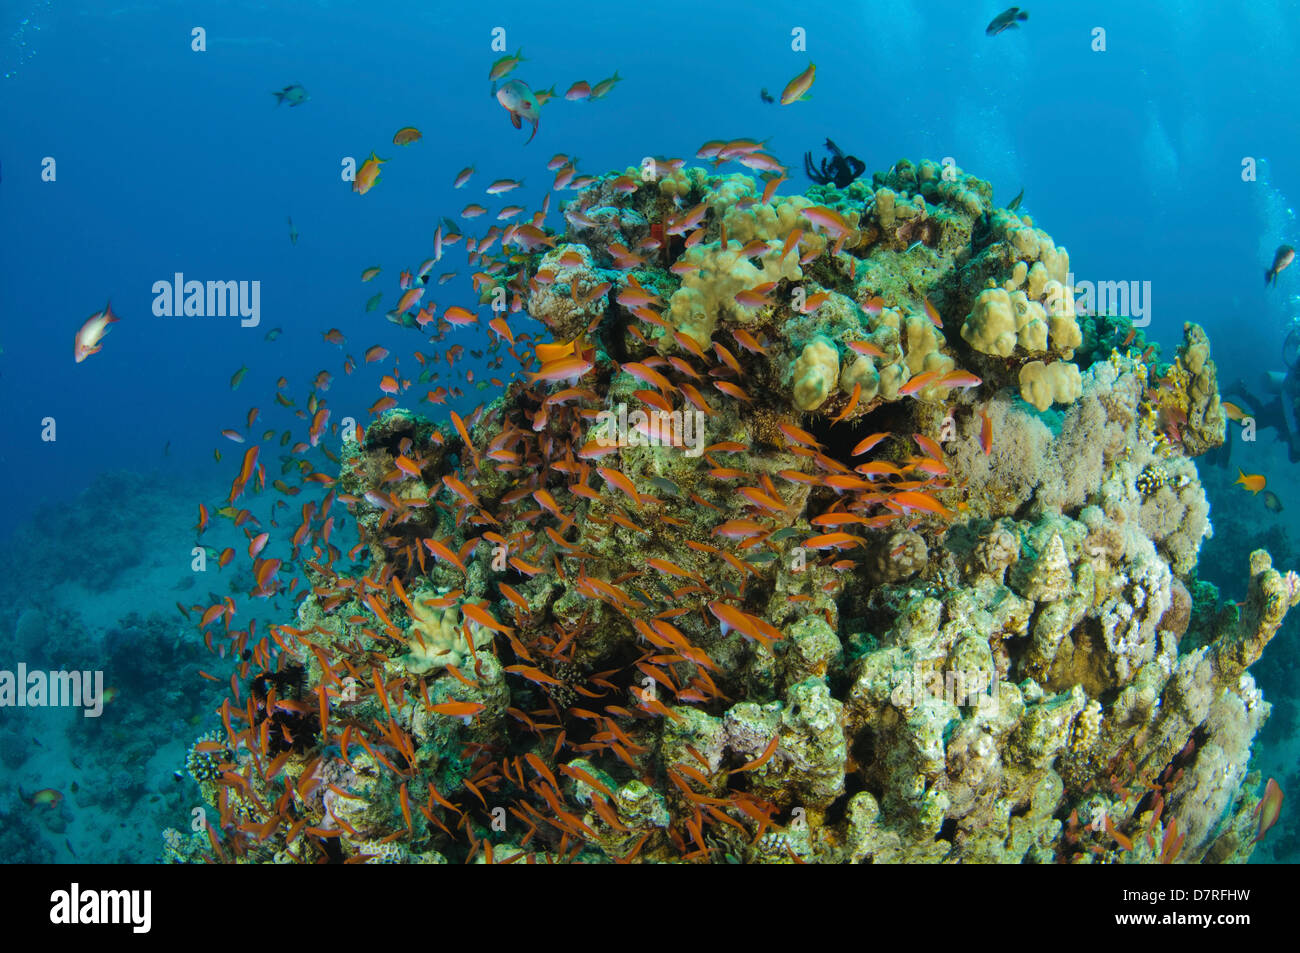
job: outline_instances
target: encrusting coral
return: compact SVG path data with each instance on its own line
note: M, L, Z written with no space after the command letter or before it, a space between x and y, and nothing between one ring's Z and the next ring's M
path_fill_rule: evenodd
M1025 215L991 206L992 187L955 167L903 161L871 181L777 197L755 180L656 160L655 175L605 175L577 195L551 248L518 254L492 279L556 336L500 399L445 428L393 409L345 445L337 489L356 515L369 563L344 574L308 562L313 585L292 625L276 626L277 668L300 667L303 684L288 706L256 695L227 740L229 764L201 776L205 796L222 810L211 844L226 859L455 861L984 862L1194 862L1244 859L1256 780L1246 774L1251 742L1269 710L1247 672L1300 596L1300 579L1254 553L1246 602L1216 610L1194 575L1210 514L1192 457L1223 440L1223 415L1207 338L1193 324L1173 365L1110 341L1074 310L1067 253ZM654 413L699 419L701 444L643 439ZM638 439L594 440L595 421L620 402ZM270 744L246 743L269 722Z

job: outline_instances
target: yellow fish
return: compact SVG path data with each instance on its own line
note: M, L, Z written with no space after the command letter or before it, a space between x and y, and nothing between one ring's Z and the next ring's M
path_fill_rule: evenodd
M32 795L25 795L20 789L18 794L31 806L36 807L41 806L52 807L56 807L63 798L62 793L54 789L48 788L36 792Z
M815 64L810 64L804 71L792 79L785 87L780 98L781 105L788 105L807 97L808 91L814 82L816 69Z
M371 157L365 161L356 175L353 185L353 191L364 195L377 183L380 172L380 166L389 160L380 159L372 150Z
M561 344L540 344L535 347L535 352L538 359L544 365L568 357L581 357L584 349L583 335L579 334L574 340Z
M1239 469L1239 476L1233 485L1241 485L1255 495L1265 488L1266 481L1265 476L1260 474L1246 474Z
M527 61L522 55L522 48L512 56L508 54L495 61L490 68L489 80L494 81L498 80L509 74L521 63Z

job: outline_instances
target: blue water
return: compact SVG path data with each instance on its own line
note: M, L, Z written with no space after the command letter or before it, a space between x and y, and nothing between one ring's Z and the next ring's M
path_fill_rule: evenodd
M361 310L373 289L356 281L361 267L383 263L388 277L428 256L436 221L471 199L449 187L457 170L474 163L480 182L507 175L529 181L519 204L535 207L551 178L542 165L556 151L578 156L591 173L633 164L646 154L691 156L706 138L760 135L789 164L829 136L879 170L901 157L952 157L1008 197L1025 188L1025 207L1070 251L1076 274L1153 282L1153 337L1173 344L1187 318L1207 326L1225 369L1255 367L1290 314L1285 290L1266 292L1258 278L1275 244L1297 237L1285 196L1296 191L1293 69L1297 28L1288 3L1244 3L1234 15L1206 15L1198 5L1039 4L1024 28L989 39L982 32L993 6L947 3L753 5L744 3L658 4L644 22L607 5L502 5L479 17L420 3L391 3L368 15L358 5L166 4L26 7L10 1L2 30L31 13L41 26L21 33L36 53L3 83L3 330L0 381L8 437L0 448L0 534L31 515L37 502L75 495L100 468L185 467L211 455L214 434L234 424L281 374L298 381L340 361L320 333L337 326L359 347L402 342L403 333ZM490 29L499 24L529 60L516 72L536 89L619 74L626 79L602 102L551 103L536 140L526 147L488 91ZM195 278L262 281L262 328L241 330L228 320L154 318L150 288L178 271ZM75 365L67 358L74 330L109 298L123 319L102 358ZM340 159L373 151L390 158L380 187L361 198L340 181ZM811 58L819 67L814 97L796 109L766 106L757 90L778 90ZM271 91L298 81L312 94L304 106L275 108ZM1271 181L1241 182L1242 157L1266 159ZM390 145L393 131L417 125L426 138L404 149ZM789 51L793 26L807 29L809 54ZM39 420L58 420L58 442L39 443ZM208 52L191 52L190 29L207 28ZM243 363L251 369L238 395L225 385ZM1107 51L1091 52L1091 29L1106 28ZM41 161L57 161L57 182L41 182ZM287 215L302 235L296 248L288 243ZM286 331L273 345L261 339L275 325ZM356 399L373 400L358 375Z
M1002 3L926 2L565 4L295 3L70 3L5 0L0 6L0 214L0 427L0 546L10 564L59 574L3 580L27 605L65 601L88 560L158 567L158 552L133 552L132 527L174 507L186 521L171 540L176 579L187 572L195 502L223 494L244 450L219 435L261 409L252 431L306 427L271 399L281 376L300 407L317 372L334 374L329 405L362 421L393 358L343 375L343 358L383 344L414 378L415 332L386 323L399 272L430 256L437 221L484 197L481 187L499 177L526 179L509 200L536 209L552 182L544 163L556 152L578 157L585 174L637 165L644 155L692 157L704 140L753 135L793 168L792 185L802 189L801 156L829 137L879 171L901 158L946 158L992 182L1000 205L1024 188L1024 208L1069 251L1078 278L1151 281L1153 312L1147 336L1172 349L1189 319L1208 328L1223 382L1278 366L1278 341L1297 310L1297 270L1267 290L1259 279L1278 243L1300 244L1289 196L1300 194L1300 133L1293 121L1300 32L1293 3L1264 0L1233 5L1036 2L1022 28L989 39L983 29ZM1300 497L1287 497L1299 474L1269 437L1239 459L1248 472L1266 471L1287 507L1281 515L1250 507L1229 479L1207 478L1213 504L1243 536L1216 536L1225 589L1245 584L1241 556L1266 535L1289 546ZM618 74L625 79L602 101L548 103L531 145L489 93L492 28L528 59L513 75L538 89ZM261 282L261 325L244 329L235 318L155 317L152 286L179 271L193 279ZM126 610L168 612L197 594L158 592L73 606L96 639L123 632ZM76 329L109 299L120 318L97 355L77 365L70 357ZM812 99L789 109L760 102L759 88L778 92L811 59L819 68ZM345 156L362 162L373 150L386 159L379 186L359 197L339 175ZM444 264L461 275L424 299L473 306L462 246ZM78 857L149 860L156 843L97 853L87 824ZM276 106L271 92L301 82L312 98L300 107ZM1287 668L1259 675L1270 696L1297 692ZM453 333L448 343L486 347L486 327ZM423 141L395 147L392 133L413 124ZM452 190L456 171L477 166L469 188ZM493 393L466 388L462 414ZM807 53L790 50L794 27L807 31ZM192 28L206 29L206 52L191 50ZM378 290L386 294L380 310L366 314L363 304ZM1242 181L1245 158L1257 160L1257 181ZM41 440L44 418L56 420L57 440ZM362 285L361 269L381 264L380 278ZM1090 49L1096 27L1105 28L1105 52ZM333 327L347 336L342 348L321 338ZM46 157L57 163L55 181L41 180ZM1290 625L1271 653L1296 643ZM153 480L103 480L121 470ZM246 364L247 376L232 392L230 376ZM71 777L44 765L54 787ZM479 377L498 373L466 355ZM191 698L174 727L200 708ZM87 540L111 525L109 542ZM301 236L290 244L288 216Z

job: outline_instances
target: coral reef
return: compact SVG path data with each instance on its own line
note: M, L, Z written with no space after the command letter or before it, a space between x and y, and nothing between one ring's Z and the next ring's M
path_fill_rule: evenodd
M1193 457L1223 440L1223 414L1206 336L1190 324L1175 363L1163 367L1074 312L1067 253L1025 215L991 207L991 186L957 169L902 161L871 181L777 197L748 177L674 167L659 179L606 175L578 194L552 249L517 256L491 279L552 331L499 400L443 428L393 409L344 444L337 491L354 513L368 561L347 572L307 560L311 591L259 651L248 690L223 708L225 737L210 741L195 779L216 811L204 843L174 837L170 860L443 862L582 861L819 862L1217 862L1246 858L1257 781L1246 774L1251 744L1270 711L1248 672L1300 596L1300 579L1252 553L1246 601L1220 609L1193 574L1211 522ZM704 448L640 438L653 413L698 419ZM615 445L594 438L597 417L627 403L628 433Z

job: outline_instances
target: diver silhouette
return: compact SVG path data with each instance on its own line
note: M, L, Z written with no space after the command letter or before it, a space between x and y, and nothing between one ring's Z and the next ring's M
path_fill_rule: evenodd
M846 156L833 141L827 138L824 146L832 155L831 160L822 159L819 166L814 163L810 152L805 152L805 173L815 183L824 185L832 182L837 188L845 188L862 174L866 167L863 161L854 156Z
M1259 390L1254 390L1240 378L1222 392L1223 398L1241 401L1254 421L1257 430L1274 429L1285 442L1289 461L1300 464L1300 324L1294 324L1284 340L1282 351L1282 358L1286 371L1267 371L1262 376ZM1228 426L1224 444L1209 455L1209 461L1225 467L1230 463L1233 426Z

